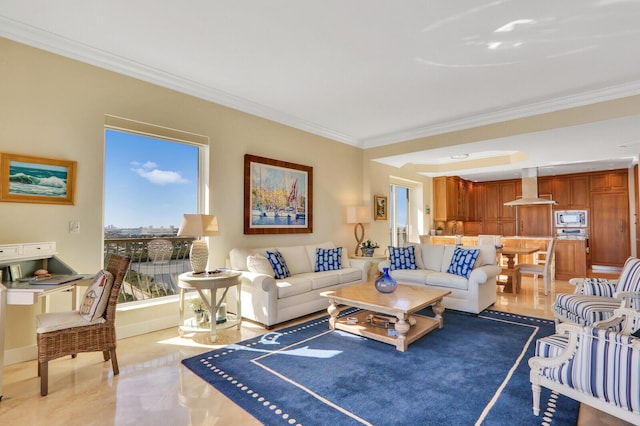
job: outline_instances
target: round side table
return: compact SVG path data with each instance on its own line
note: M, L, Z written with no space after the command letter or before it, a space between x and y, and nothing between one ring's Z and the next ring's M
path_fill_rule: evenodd
M210 332L210 342L215 343L217 338L216 333L218 329L224 329L236 326L239 330L241 326L241 273L236 271L224 271L217 273L199 274L195 275L191 272L184 273L180 275L178 285L180 289L179 306L179 334L182 338L185 332ZM197 291L201 299L207 308L210 316L208 328L203 327L193 319L185 322L185 290L193 290ZM216 313L225 299L230 288L235 288L237 304L235 314L227 313L227 321L217 325L216 317ZM222 295L218 300L217 295L217 290L224 290Z

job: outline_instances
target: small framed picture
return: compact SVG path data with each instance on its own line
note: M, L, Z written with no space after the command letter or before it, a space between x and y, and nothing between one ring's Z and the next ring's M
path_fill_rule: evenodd
M388 217L387 196L379 195L374 195L374 217L376 221L382 221L387 220Z
M14 264L9 266L10 276L10 280L12 281L16 281L22 277L21 265L19 264Z

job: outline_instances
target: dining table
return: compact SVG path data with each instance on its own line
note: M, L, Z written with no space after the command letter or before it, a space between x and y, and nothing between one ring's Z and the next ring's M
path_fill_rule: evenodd
M504 255L507 259L507 267L502 269L502 275L508 276L503 291L506 293L520 293L521 287L521 276L519 267L514 260L517 255L525 255L532 254L541 250L541 247L504 247L500 249L501 255Z

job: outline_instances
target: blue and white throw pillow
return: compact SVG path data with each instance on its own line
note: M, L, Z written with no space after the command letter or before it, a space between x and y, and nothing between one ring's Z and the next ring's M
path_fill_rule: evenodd
M459 247L456 247L449 266L447 272L467 278L469 278L480 251L479 249L463 249Z
M291 276L290 272L287 266L284 258L280 252L276 250L275 252L266 251L267 257L274 271L276 279L281 279L286 278Z
M316 248L316 253L315 272L338 270L342 268L341 259L342 251L342 247L328 249Z
M413 270L418 269L416 262L415 253L415 246L399 247L395 247L389 246L390 260L390 270L409 269Z

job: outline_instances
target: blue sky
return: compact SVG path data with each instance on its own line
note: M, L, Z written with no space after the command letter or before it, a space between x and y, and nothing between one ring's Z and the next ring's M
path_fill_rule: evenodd
M181 144L107 129L105 180L105 226L113 225L117 227L164 226L179 226L184 213L197 213L198 148L191 145Z

